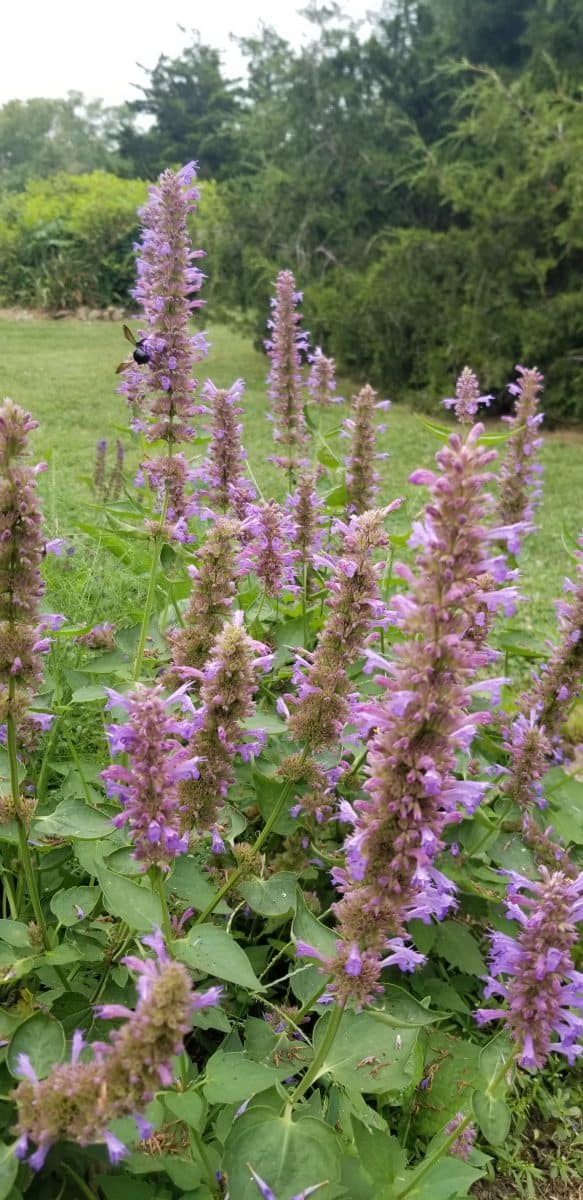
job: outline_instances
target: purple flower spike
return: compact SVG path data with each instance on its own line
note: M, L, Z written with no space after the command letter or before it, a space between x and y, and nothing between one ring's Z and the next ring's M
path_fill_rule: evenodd
M55 1064L46 1079L39 1080L29 1070L15 1089L17 1153L22 1158L28 1153L30 1143L37 1147L27 1160L34 1170L40 1170L51 1146L64 1139L81 1145L106 1144L111 1163L118 1163L127 1153L126 1147L111 1131L111 1122L132 1115L142 1138L150 1136L152 1128L142 1113L160 1086L172 1086L172 1058L182 1051L184 1038L190 1029L193 1011L219 1001L221 988L212 988L193 997L189 974L181 964L169 959L161 933L157 932L143 940L155 952L155 957L144 960L130 955L122 961L137 975L137 1003L134 1010L119 1006L102 1006L100 1015L120 1017L123 1023L110 1033L108 1042L95 1042L91 1044L92 1057L80 1060L81 1034L74 1035L71 1062Z
M379 977L383 964L413 970L420 959L402 939L409 919L441 920L455 902L455 886L436 866L437 857L444 847L443 832L475 809L486 785L456 778L458 753L469 751L477 726L491 719L488 712L469 712L472 702L471 686L477 671L492 661L491 652L474 636L477 614L491 605L497 589L490 550L491 532L485 521L493 504L483 485L492 477L485 470L496 455L479 444L483 426L476 425L463 440L456 432L437 456L438 471L417 471L413 481L430 487L431 496L422 519L414 523L411 543L418 548L415 573L408 567L394 569L411 587L393 597L389 620L404 633L390 662L369 650L370 667L384 694L367 700L358 708L362 735L368 742L366 795L343 807L341 815L352 827L345 839L345 864L333 870L333 879L343 898L334 906L343 947L334 965L333 994L361 1005L380 988ZM352 962L355 943L366 966L359 977L346 975L346 960Z
M452 1144L450 1148L450 1153L463 1160L467 1161L473 1149L476 1135L476 1130L474 1124L469 1124L462 1131L459 1136ZM463 1113L458 1112L446 1127L446 1133L451 1134L462 1124L465 1118Z
M343 435L350 438L350 450L346 460L346 478L349 513L362 513L372 508L378 494L379 475L374 466L376 455L376 431L374 421L375 409L381 407L385 409L390 402L386 401L377 402L377 393L367 384L352 400L351 416L345 420L343 427Z
M536 883L511 872L506 905L507 917L520 925L516 938L497 932L491 935L490 973L485 991L486 997L498 996L502 1003L499 1007L479 1009L476 1014L479 1024L498 1019L503 1021L517 1047L519 1061L524 1067L543 1068L551 1052L563 1053L571 1065L583 1052L583 974L574 968L571 951L577 940L577 923L583 919L583 871L573 880L560 871L551 872L541 866L541 879Z
M468 366L465 366L457 380L455 397L444 399L442 404L447 408L454 408L458 421L463 424L472 424L478 412L480 405L489 406L493 396L489 394L480 396L480 389L478 379Z
M188 217L199 199L198 189L193 186L194 163L177 172L167 170L161 174L158 185L151 188L148 201L140 213L142 224L142 241L136 248L138 282L133 295L144 311L145 327L137 332L144 361L140 367L134 360L124 374L120 389L134 409L143 412L149 394L143 427L147 441L166 440L171 445L194 438L191 419L196 412L194 397L196 381L192 376L194 364L204 356L206 345L200 334L191 335L188 323L193 311L201 306L202 301L192 297L201 287L203 276L195 262L203 252L192 250L188 230Z
M117 827L127 823L134 845L135 856L147 866L158 866L166 870L173 858L187 850L188 840L181 831L182 811L178 793L178 781L195 776L198 768L188 749L177 740L177 734L187 733L188 725L179 721L170 713L160 686L147 688L139 684L132 694L117 698L128 714L128 719L123 726L110 726L107 731L112 753L128 755L128 766L112 765L102 772L109 795L118 796L124 810L114 821Z
M307 387L311 402L318 408L323 408L340 402L341 398L335 395L336 387L334 360L324 355L320 347L317 347L314 354L311 358L311 366L308 378Z
M510 552L518 555L524 537L535 530L534 513L540 503L542 490L541 469L536 457L542 445L538 431L544 415L538 411L539 395L543 385L543 376L536 368L528 369L517 365L518 383L509 385L509 392L516 397L514 415L504 418L513 432L499 476L499 497L497 517L497 524L504 529L504 539Z
M307 334L300 329L301 315L297 310L297 305L301 299L301 293L296 292L296 284L292 271L281 271L276 280L276 294L272 302L272 319L267 323L272 335L264 343L272 363L268 377L269 397L272 402L274 425L274 440L284 448L285 453L274 458L275 462L291 472L298 466L299 453L307 438L302 394L301 358L307 351Z

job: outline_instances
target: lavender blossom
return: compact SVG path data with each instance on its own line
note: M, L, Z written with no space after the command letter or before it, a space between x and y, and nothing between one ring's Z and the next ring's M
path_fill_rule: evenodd
M302 396L301 355L307 353L307 334L300 329L301 315L297 311L297 304L302 300L302 294L298 292L292 271L281 271L276 280L276 295L271 301L273 316L267 323L272 335L265 342L265 347L271 360L271 368L268 375L269 397L273 403L274 440L285 448L285 453L272 459L290 472L298 466L299 453L307 438Z
M519 1063L525 1067L543 1068L551 1052L563 1053L571 1064L582 1054L581 1038L583 1034L583 975L574 969L571 950L577 941L577 924L583 917L583 873L571 880L562 871L550 872L541 866L541 880L534 882L511 872L506 905L506 916L520 925L516 939L497 931L491 935L490 974L485 992L486 997L494 995L506 1002L504 1007L477 1010L478 1024L502 1019L517 1047Z
M476 376L469 367L465 366L458 378L456 384L455 397L443 399L443 405L447 408L454 408L456 417L461 424L472 424L478 412L480 405L488 406L493 398L492 394L480 395L480 386Z
M142 240L136 247L138 282L133 295L143 308L146 328L139 330L140 347L148 359L141 370L133 363L124 374L120 391L143 410L147 393L150 401L146 412L145 436L148 441L166 440L171 447L177 442L190 441L194 436L191 420L197 411L194 401L196 381L192 376L193 366L207 352L203 334L189 334L188 322L192 314L203 302L192 297L201 287L203 275L193 262L202 256L202 251L192 249L188 229L188 215L195 208L200 192L192 184L196 177L195 164L191 163L176 172L168 170L161 174L158 185L150 188L149 200L141 212Z
M93 488L95 493L99 500L104 501L106 490L105 471L107 448L107 439L101 439L97 442L96 449L93 479Z
M538 429L543 419L543 414L538 412L539 396L543 383L543 377L536 368L528 369L517 365L518 383L510 384L508 390L516 399L513 416L503 418L513 431L499 475L499 496L496 522L501 527L500 532L511 553L518 554L524 537L535 530L534 513L539 504L542 491L541 475L543 470L536 457L543 440L538 434Z
M154 512L163 515L163 520L145 523L151 532L162 536L169 541L174 541L184 544L194 540L188 529L188 520L195 512L196 504L191 494L187 492L188 486L195 477L183 454L173 454L146 459L142 464L135 481L139 485L145 482L154 494Z
M41 513L36 493L37 474L46 468L44 463L31 467L18 460L28 454L28 436L37 426L31 415L6 398L0 408L0 719L4 719L9 709L15 719L23 717L32 689L41 677L41 654L47 651L50 643L44 633L51 623L50 617L41 621L39 603L44 591L40 568L44 550Z
M324 355L320 347L317 347L310 360L311 366L307 383L307 389L311 402L318 408L324 408L340 402L340 398L335 395L336 385L334 360Z
M377 655L369 655L371 664L386 672L376 680L385 690L384 697L361 705L362 735L370 736L365 799L357 799L353 806L343 801L341 818L353 826L345 841L345 866L332 872L343 898L335 907L343 944L377 955L377 975L391 935L401 935L408 920L444 916L454 901L454 886L434 865L443 844L443 831L478 805L485 785L455 778L457 751L469 749L477 725L490 720L487 711L470 714L471 683L477 671L492 660L487 648L479 648L467 635L480 605L495 606L501 601L492 586L492 563L488 553L491 534L484 523L492 500L484 492L484 484L492 477L484 471L496 455L479 445L482 426L472 428L465 442L455 433L436 457L440 472L416 471L410 481L428 485L432 494L422 522L415 522L412 543L419 548L416 574L401 566L396 572L408 581L411 590L392 599L392 619L402 630L405 639L395 647L396 660L388 664ZM334 985L338 994L349 986L341 955ZM361 996L360 983L353 995ZM371 980L364 994L371 994Z
M350 451L346 458L346 480L348 499L348 512L359 514L372 508L378 493L379 475L374 466L375 458L380 457L376 453L376 433L374 421L375 410L381 408L386 410L391 405L389 401L376 401L377 393L367 384L352 400L351 416L344 421L343 434L351 439Z
M306 568L312 566L315 553L321 549L323 538L323 528L326 522L324 506L316 491L316 474L305 466L300 471L293 496L288 496L287 507L293 521L293 546L297 551L300 563Z
M74 639L76 644L80 645L92 650L113 650L115 646L114 633L114 626L109 622L104 622L94 626L83 635L79 635Z
M530 687L518 699L518 716L506 727L504 746L510 756L509 766L502 789L525 811L534 805L543 806L542 779L552 760L561 757L561 728L566 719L570 705L580 692L583 672L583 534L579 539L579 548L576 552L576 580L566 579L564 587L567 598L556 602L562 639L552 648L549 660L533 679Z
M254 713L254 696L257 686L257 670L266 670L272 661L265 646L249 637L243 626L243 613L236 613L231 624L225 624L212 645L209 661L201 675L200 699L202 704L192 721L189 755L198 765L197 775L184 780L179 786L179 794L183 809L182 829L200 832L215 831L222 803L235 778L233 761L236 754L246 757L259 745L257 735L250 737L245 732L244 721Z
M276 598L284 591L296 591L294 569L297 558L297 552L290 548L294 534L294 527L290 518L273 499L268 502L262 502L248 509L248 519L252 537L249 547L254 572L262 583L267 596Z
M467 1161L474 1147L476 1135L476 1130L474 1124L469 1124L462 1129L459 1136L452 1144L450 1148L450 1153L463 1160ZM463 1113L458 1112L452 1120L447 1124L445 1132L451 1135L466 1119Z
M21 1080L13 1094L17 1108L16 1155L25 1158L33 1169L40 1170L51 1147L61 1140L69 1140L81 1146L97 1143L106 1144L111 1162L116 1163L130 1151L108 1128L113 1120L132 1115L142 1137L148 1137L152 1128L141 1114L158 1089L170 1086L173 1080L171 1059L183 1049L183 1038L189 1032L192 1011L216 1005L221 998L221 988L213 987L202 993L192 994L190 978L184 966L168 958L160 932L142 940L155 950L156 958L143 961L132 956L122 960L138 977L138 1001L134 1011L120 1005L104 1005L95 1010L102 1019L123 1019L121 1027L113 1031L107 1043L95 1042L90 1048L93 1058L80 1060L86 1044L80 1032L73 1035L71 1062L55 1065L46 1079L38 1079L26 1055L20 1055ZM31 1142L37 1149L29 1154Z
M226 513L233 505L234 498L238 503L238 514L243 497L248 505L256 499L255 487L245 478L245 467L246 453L242 444L242 425L237 419L243 412L240 402L244 389L244 382L238 378L230 389L217 389L211 380L207 380L202 393L211 420L207 428L211 438L201 475L206 486L205 490L210 506Z
M200 550L197 566L191 564L189 571L193 584L189 603L184 616L184 625L170 634L172 661L171 675L181 678L196 678L193 672L199 670L207 660L212 645L227 617L236 594L238 577L246 572L250 566L239 545L240 523L223 516L217 520Z
M260 1196L265 1200L277 1200L276 1195L266 1182L258 1175L250 1164L248 1164L249 1170L253 1179L257 1186ZM289 1200L306 1200L313 1195L323 1187L327 1186L328 1180L306 1188L299 1193L295 1193Z
M167 871L172 859L188 849L188 840L182 832L184 810L179 795L179 782L197 777L198 772L197 759L178 739L187 736L190 727L187 722L178 719L168 710L173 697L166 701L159 686L147 688L138 684L133 693L124 696L108 689L109 705L124 708L129 718L125 724L109 726L107 733L112 755L125 753L129 760L127 766L115 764L102 771L109 795L119 797L124 811L113 820L117 828L127 824L133 841L135 857L147 867L157 867Z
M342 534L342 550L336 562L328 556L318 555L317 563L332 568L333 574L329 584L329 614L313 655L304 650L296 663L294 678L298 691L297 696L285 696L291 710L288 725L292 737L313 751L336 744L351 716L349 668L363 652L367 636L386 614L379 595L377 579L383 563L373 564L372 553L374 549L388 545L389 539L382 524L386 515L402 503L400 499L385 509L366 512L359 516L353 516L348 524L337 522L334 529Z

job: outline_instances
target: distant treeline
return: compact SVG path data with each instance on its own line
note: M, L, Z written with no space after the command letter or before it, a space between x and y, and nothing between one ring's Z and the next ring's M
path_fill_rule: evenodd
M583 419L583 12L582 0L392 0L363 38L334 4L312 9L313 41L298 49L268 28L241 43L249 66L244 85L224 77L218 52L191 36L179 59L162 56L148 77L140 99L112 111L72 93L65 100L12 101L0 110L0 302L60 307L124 304L131 284L136 205L159 170L196 158L206 184L196 235L208 253L206 296L216 312L245 312L260 338L275 275L283 266L293 269L305 293L305 321L313 337L348 370L368 377L394 398L413 395L433 401L467 360L478 373L483 387L500 395L517 359L536 364L547 374L547 412L563 420Z

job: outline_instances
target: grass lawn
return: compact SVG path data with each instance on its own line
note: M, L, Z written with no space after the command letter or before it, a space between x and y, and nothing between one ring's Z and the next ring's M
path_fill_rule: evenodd
M92 475L97 439L120 437L128 451L128 462L137 466L138 450L127 430L127 411L122 398L116 394L115 367L128 350L119 325L97 322L0 319L0 396L10 395L16 402L31 410L41 427L36 436L35 451L50 463L42 484L47 520L51 532L75 537L75 524L86 516L93 497L85 479ZM564 533L570 541L583 525L583 432L557 432L547 435L544 449L545 489L539 531L528 543L523 558L523 592L530 602L520 610L516 624L540 636L553 628L553 600L559 593L563 576L569 569L569 556L564 544ZM265 495L284 496L284 474L265 460L273 451L270 423L266 419L267 401L265 387L266 361L238 331L217 325L209 330L211 349L208 360L200 364L199 379L211 376L216 384L223 387L239 376L245 380L245 442L251 467ZM396 404L388 415L388 431L379 438L379 449L390 451L390 459L379 464L383 479L383 502L402 494L409 498L409 518L421 504L422 492L407 483L408 475L417 466L429 464L439 444L410 409ZM118 603L123 602L123 585L117 568L119 588L112 587L112 560L93 561L85 580L85 592L117 608L111 597L118 592ZM72 572L69 588L63 589L63 567L55 563L50 571L58 590L72 593L58 597L73 620L82 614L70 606L81 603L76 572ZM339 407L326 414L327 428L336 425L347 409ZM355 385L342 380L338 390L348 397Z

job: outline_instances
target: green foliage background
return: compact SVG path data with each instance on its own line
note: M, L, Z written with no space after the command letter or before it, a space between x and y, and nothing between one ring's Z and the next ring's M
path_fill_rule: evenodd
M467 360L479 372L483 386L505 404L504 384L517 360L537 364L547 375L546 415L569 422L583 418L583 356L581 280L583 265L583 10L579 0L397 0L380 8L365 36L333 5L310 8L313 40L293 48L270 27L241 42L248 66L244 84L225 79L218 53L193 35L175 60L163 55L147 76L140 98L113 112L72 94L64 101L12 102L0 110L0 291L0 301L52 308L127 302L135 224L133 214L146 189L137 179L153 178L164 167L197 158L205 188L195 236L208 252L206 296L219 316L242 310L260 345L273 278L280 268L292 267L305 294L305 312L313 340L335 354L343 368L365 376L395 397L432 405Z

